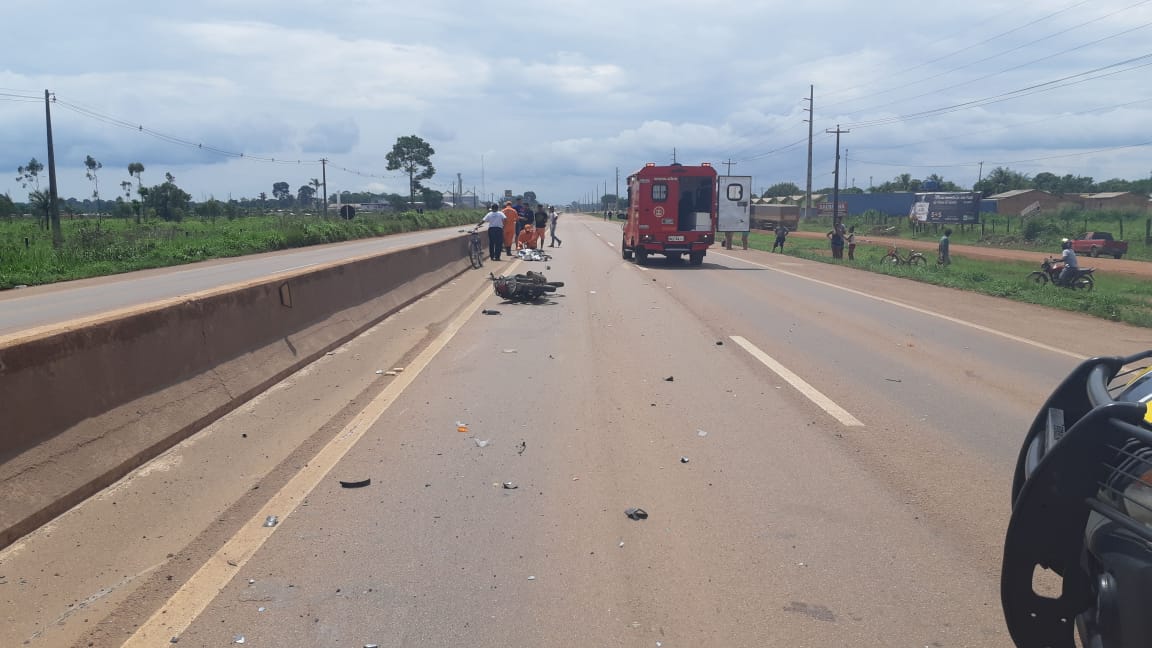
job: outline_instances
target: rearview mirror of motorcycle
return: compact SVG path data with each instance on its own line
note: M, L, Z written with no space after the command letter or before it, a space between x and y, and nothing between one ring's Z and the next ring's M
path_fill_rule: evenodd
M1040 409L1026 435L1018 457L1012 488L1012 514L1006 534L1001 576L1001 602L1009 632L1018 648L1074 648L1078 633L1081 646L1096 648L1128 648L1152 646L1152 617L1147 600L1152 591L1152 418L1146 405L1152 400L1152 350L1129 357L1096 358L1083 362L1057 388ZM1059 582L1054 588L1036 587L1039 573Z

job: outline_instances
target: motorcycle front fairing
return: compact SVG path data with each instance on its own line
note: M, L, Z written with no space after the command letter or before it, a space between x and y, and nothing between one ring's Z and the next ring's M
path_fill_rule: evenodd
M1130 496L1132 486L1143 487L1152 476L1152 431L1145 420L1147 409L1143 402L1115 401L1111 393L1123 388L1111 386L1126 365L1152 357L1152 352L1126 358L1095 358L1082 363L1060 385L1035 417L1018 457L1012 491L1012 514L1005 541L1001 580L1001 599L1008 629L1017 647L1074 648L1074 628L1078 628L1084 645L1093 648L1123 648L1152 645L1152 608L1152 528L1145 522L1152 519L1152 509ZM1063 578L1059 598L1042 597L1032 589L1036 569L1048 569Z

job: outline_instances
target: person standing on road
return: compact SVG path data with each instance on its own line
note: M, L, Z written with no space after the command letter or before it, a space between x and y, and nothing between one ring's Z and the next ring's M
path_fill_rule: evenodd
M938 245L938 265L950 265L950 240L949 238L953 231L949 228L944 230L944 235L942 236Z
M547 234L547 229L549 222L549 218L547 212L542 204L538 204L535 211L533 224L535 228L537 239L535 249L543 249L544 245L543 243Z
M748 229L741 232L741 240L742 246L744 250L748 250L749 233Z
M511 201L506 201L505 206L502 212L504 215L503 233L504 239L504 252L510 256L513 254L513 247L516 241L517 229L517 223L519 216L517 212L512 205Z
M778 245L781 253L783 253L786 239L789 232L788 227L781 225L777 225L776 230L776 235L773 246L772 251L775 252Z
M847 236L848 252L848 260L855 260L854 253L857 245L855 241L855 225L849 227Z
M504 227L505 215L501 212L497 210L497 205L493 204L489 206L489 211L478 225L488 224L489 258L494 261L499 261L501 258L501 248L504 241Z
M562 243L562 241L556 237L556 230L558 219L558 214L555 207L551 206L549 209L549 228L551 239L551 243L548 247L559 247Z
M515 203L514 208L518 215L516 227L516 235L518 240L523 228L527 225L533 222L532 211L530 207L525 205L518 199Z

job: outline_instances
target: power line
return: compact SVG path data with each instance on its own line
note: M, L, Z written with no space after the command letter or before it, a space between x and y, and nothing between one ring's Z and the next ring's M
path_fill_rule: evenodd
M1076 157L1133 148L1139 148L1152 145L1152 140L1132 144L1122 145L1072 153L1051 155L1017 160L1001 161L992 161L988 164L1002 165L1017 164L1042 161L1053 159ZM971 167L979 165L984 162L973 162L938 164L918 164L894 163L851 158L854 162L879 166L885 166L911 168L954 168Z
M1089 4L1092 0L1082 0L1073 4L1024 24L949 53L888 75L884 78L896 76L921 68L981 46L1002 37L1022 30L1083 5ZM871 85L863 84L841 90L828 93L833 96ZM831 103L826 107L832 107L846 103L853 99L848 99ZM1017 9L1014 5L1012 8L995 16L993 19L1011 13ZM889 91L883 90L855 98L859 99L877 95ZM989 19L977 24L982 24Z
M1070 48L985 75L912 96L903 98L855 111L848 114L858 114L875 110L897 104L955 89L1013 71L1075 51L1152 26L1152 22L1148 22L1111 35L1107 36ZM975 64L987 61L1025 46L1026 44L1019 47L953 69L915 82L928 81ZM1144 0L1141 4L1146 4L1152 0Z
M1152 58L1152 52L1122 61L1048 81L1028 86L996 95L933 109L891 117L845 124L855 128L863 128L888 124L954 112L965 109L996 103L1051 90L1065 87L1138 69L1152 65L1152 63L1145 63L1118 70L1112 69ZM1102 74L1095 74L1107 70L1113 70Z

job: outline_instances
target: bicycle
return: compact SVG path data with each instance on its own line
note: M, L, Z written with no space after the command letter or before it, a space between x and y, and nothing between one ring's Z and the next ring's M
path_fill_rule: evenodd
M458 230L459 233L469 233L468 256L474 270L482 267L485 252L482 245L479 227L468 230Z
M927 265L927 260L921 253L914 251L910 251L907 257L902 257L899 253L899 249L895 247L890 247L885 255L880 260L881 263L897 265Z

